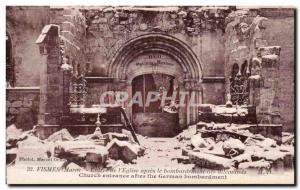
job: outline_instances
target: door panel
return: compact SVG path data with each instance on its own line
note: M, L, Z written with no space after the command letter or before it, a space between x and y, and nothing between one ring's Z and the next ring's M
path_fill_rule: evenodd
M174 77L168 75L160 74L145 74L147 75L142 75L135 78L132 83L132 92L133 97L136 93L141 93L143 105L141 106L138 104L134 104L132 108L133 120L133 124L135 127L137 132L140 134L151 137L170 137L174 136L178 134L179 128L179 118L178 113L165 113L162 108L160 99L154 102L151 102L149 106L145 105L148 93L152 91L156 92L165 91L167 94L167 96L172 96L173 91Z

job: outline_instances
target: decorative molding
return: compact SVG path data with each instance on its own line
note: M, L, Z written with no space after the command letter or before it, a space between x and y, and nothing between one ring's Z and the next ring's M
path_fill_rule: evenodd
M225 83L225 77L203 77L202 79L202 83Z
M90 83L102 83L113 82L114 80L114 78L112 77L84 77L87 82Z
M8 91L18 91L27 92L25 91L30 92L35 92L39 93L40 91L40 87L38 86L31 86L29 87L9 87L5 89Z

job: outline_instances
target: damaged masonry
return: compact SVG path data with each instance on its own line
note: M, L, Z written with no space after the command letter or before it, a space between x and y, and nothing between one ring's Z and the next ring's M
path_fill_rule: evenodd
M195 7L100 7L96 6L60 7L16 7L7 7L6 48L6 79L7 83L6 112L6 159L8 169L20 168L44 172L76 172L89 171L93 174L80 173L81 177L96 176L103 171L122 171L124 175L142 168L149 178L155 178L149 174L152 169L161 168L164 173L158 178L182 178L201 179L192 172L201 170L263 174L279 173L283 171L293 173L295 164L294 151L294 9L290 8L242 8L234 6L214 7L207 6Z

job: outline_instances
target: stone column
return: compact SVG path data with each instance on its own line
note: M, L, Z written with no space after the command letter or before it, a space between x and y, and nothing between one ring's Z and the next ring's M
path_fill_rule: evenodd
M260 89L260 103L258 106L258 119L260 123L275 124L280 123L279 102L278 98L279 92L278 82L279 78L279 66L280 46L271 46L267 47L258 48L261 56L261 69L262 85Z
M50 24L45 26L41 33L36 42L39 46L42 57L42 66L40 72L40 97L39 114L39 118L38 123L40 127L51 126L55 127L59 126L60 122L60 117L62 113L63 108L62 101L63 96L62 95L62 74L60 68L60 63L59 40L59 27L55 25ZM44 129L40 130L40 138L46 138L52 132L53 128L51 129Z

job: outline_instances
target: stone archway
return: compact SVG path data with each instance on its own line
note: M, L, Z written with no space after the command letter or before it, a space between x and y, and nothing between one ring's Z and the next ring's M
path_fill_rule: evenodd
M180 90L190 94L194 93L197 104L201 103L202 98L201 89L202 70L200 61L197 58L195 54L189 46L180 40L170 35L158 33L152 33L150 34L145 34L130 40L117 51L109 64L108 75L109 76L114 78L114 90L123 90L128 92L130 97L132 97L132 82L135 77L147 74L153 74L158 73L173 76L176 80ZM197 108L187 105L185 107L181 107L179 111L179 121L181 128L196 122L198 117ZM132 109L126 106L129 104L125 104L126 111L130 118L132 119Z

